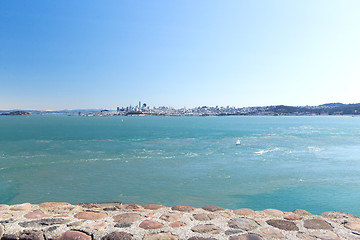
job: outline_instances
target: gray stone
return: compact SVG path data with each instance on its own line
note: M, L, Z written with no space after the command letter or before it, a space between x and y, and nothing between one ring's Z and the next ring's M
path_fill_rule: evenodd
M204 225L198 225L191 228L192 231L195 232L201 233L216 234L220 233L220 228L212 224L208 224Z
M126 228L131 227L132 224L130 223L119 223L115 224L115 227L120 228Z
M59 226L52 226L48 228L45 230L48 232L56 231L54 230L58 229Z
M226 209L216 206L206 206L201 209L203 209L207 211L214 212L218 211L222 211Z
M32 230L26 230L28 231L24 231L20 234L19 239L20 240L45 240L44 235L42 231Z
M354 219L358 219L360 218L354 215L342 212L332 211L327 211L329 212L324 212L320 214L319 215L326 218L335 219L352 219L350 218Z
M113 232L109 234L108 234L101 238L101 240L130 240L132 239L132 235L128 233L124 232Z
M263 239L259 236L255 234L244 234L242 235L236 236L232 236L228 239L231 240L261 240Z
M17 234L6 234L6 233L2 236L1 240L19 240L19 233Z
M290 221L284 220L267 220L266 223L274 227L278 228L282 230L291 231L297 231L299 230L295 223Z
M237 229L241 229L246 231L250 231L256 229L259 225L257 222L251 219L245 218L238 218L231 220L228 222L228 226L231 228Z
M243 232L245 231L240 230L236 229L238 230L233 229L235 230L227 230L225 231L225 235L231 235L238 234Z
M323 220L317 219L310 219L308 220L304 220L304 227L308 229L319 229L328 230L332 230L332 226L327 222Z
M188 240L216 240L218 239L212 238L207 238L195 236L195 237L188 238Z
M4 220L0 221L0 225L1 224L13 223L17 221L17 220L13 218L11 218Z
M213 214L199 213L201 214L194 214L193 216L196 220L201 221L209 221L216 218L217 217Z
M61 224L65 224L69 222L70 222L70 220L62 218L51 218L47 219L42 219L31 221L26 222L22 222L18 223L21 227L26 227L24 228L31 227L47 226Z
M116 211L119 209L115 207L107 207L102 209L105 211Z

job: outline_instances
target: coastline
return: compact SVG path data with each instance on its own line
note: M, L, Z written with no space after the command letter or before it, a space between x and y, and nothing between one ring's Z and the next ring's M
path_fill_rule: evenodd
M93 203L72 205L68 203L54 202L35 204L26 203L14 205L8 205L0 204L0 239L36 239L40 240L49 239L67 240L76 239L86 240L97 239L119 239L150 240L161 239L218 240L227 239L231 240L250 239L260 240L267 239L360 239L360 218L354 215L340 212L325 212L318 215L313 215L307 211L298 209L291 212L285 212L274 209L267 209L260 211L255 211L245 208L234 210L213 206L209 206L201 208L196 208L189 206L178 206L168 207L156 204L149 204L141 206L136 204L106 203Z

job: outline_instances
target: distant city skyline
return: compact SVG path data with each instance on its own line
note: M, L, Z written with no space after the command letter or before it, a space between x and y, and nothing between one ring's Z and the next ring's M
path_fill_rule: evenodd
M280 105L299 106L313 106L332 102L359 103L360 67L360 1L350 0L287 1L283 0L231 1L168 1L164 0L150 1L69 1L34 1L17 0L0 2L0 110L22 109L52 110L98 108L103 109L114 109L118 106L136 105L140 101L151 106L171 106L177 108L203 106L227 106L242 107Z

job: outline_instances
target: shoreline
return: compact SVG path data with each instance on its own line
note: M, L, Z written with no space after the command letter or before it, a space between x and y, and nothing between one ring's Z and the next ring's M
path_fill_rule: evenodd
M6 240L35 239L40 240L50 239L67 240L75 239L86 240L96 239L157 240L165 239L174 240L182 239L197 240L232 240L251 239L255 240L272 239L360 239L360 218L351 214L339 212L325 212L318 215L313 215L305 210L297 209L292 212L285 212L274 209L267 209L260 211L255 211L245 208L232 210L214 206L208 206L201 208L196 208L189 206L178 206L168 207L156 204L149 204L141 206L136 204L106 203L90 203L73 205L68 203L58 202L46 202L48 203L34 204L27 203L12 205L0 204L0 240Z

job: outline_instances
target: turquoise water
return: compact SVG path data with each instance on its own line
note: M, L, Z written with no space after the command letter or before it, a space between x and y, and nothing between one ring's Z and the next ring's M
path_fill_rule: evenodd
M347 212L360 215L359 203L360 195L360 118L354 117L92 117L42 116L0 116L0 203L11 204L26 202L39 203L47 201L64 201L73 203L118 201L137 204L156 203L172 206L178 204L195 206L216 205L232 209L247 207L256 210L274 208L289 211L299 208L305 209L315 214L325 211L334 210ZM242 146L234 146L237 138L241 138Z

